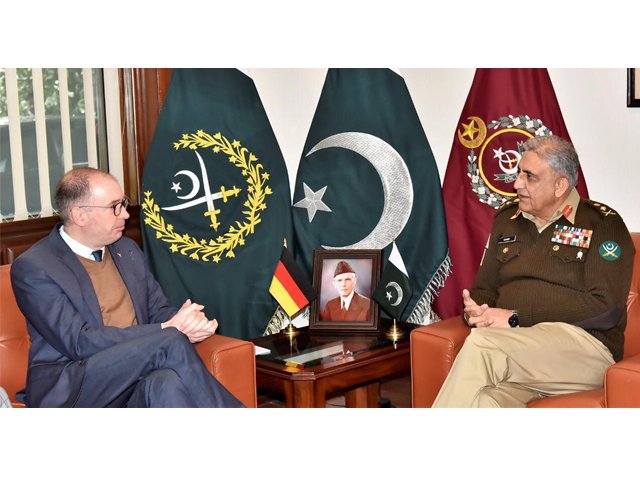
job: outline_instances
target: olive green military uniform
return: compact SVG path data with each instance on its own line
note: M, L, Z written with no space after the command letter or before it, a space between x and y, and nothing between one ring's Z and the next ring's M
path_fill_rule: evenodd
M626 306L635 251L628 230L617 212L605 205L580 198L574 188L563 210L547 225L537 225L518 209L518 200L506 203L496 214L492 230L474 286L470 291L472 299L479 305L517 310L521 328L477 328L472 330L433 406L523 406L532 399L542 396L592 389L602 386L604 369L622 358L626 317Z

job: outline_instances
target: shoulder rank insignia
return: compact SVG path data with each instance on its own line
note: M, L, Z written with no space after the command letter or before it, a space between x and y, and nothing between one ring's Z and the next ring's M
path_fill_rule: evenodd
M612 215L617 215L617 212L608 206L604 204L598 202L590 201L591 204L595 209L599 211L602 216L606 217Z
M589 248L590 242L593 234L593 230L556 224L554 230L551 242L574 246L581 248Z
M604 205L601 205L600 207L600 211L602 215L606 217L610 215L616 215L617 213L612 209Z
M604 241L599 248L599 253L601 257L605 260L610 261L614 261L619 259L621 255L621 247L614 241Z

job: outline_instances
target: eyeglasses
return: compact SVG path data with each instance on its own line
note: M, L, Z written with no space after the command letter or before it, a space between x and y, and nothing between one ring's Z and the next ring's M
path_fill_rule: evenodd
M115 216L119 216L121 213L123 208L127 211L128 206L132 204L131 200L127 197L124 197L121 201L113 205L103 206L94 206L90 205L82 206L78 206L81 208L108 208L112 209Z

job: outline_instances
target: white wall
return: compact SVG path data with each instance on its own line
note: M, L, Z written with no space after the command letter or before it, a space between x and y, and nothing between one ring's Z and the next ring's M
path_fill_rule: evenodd
M549 69L550 74L568 131L578 152L591 197L609 205L620 213L631 231L640 231L640 108L626 108L626 68L609 69ZM284 156L293 190L297 168L324 80L326 69L250 69ZM442 180L444 175L458 120L472 82L474 69L412 68L401 69L433 151Z

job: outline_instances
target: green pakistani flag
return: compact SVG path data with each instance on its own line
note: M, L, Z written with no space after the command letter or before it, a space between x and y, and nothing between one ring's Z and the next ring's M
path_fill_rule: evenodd
M188 298L205 306L205 315L218 320L220 333L239 338L251 338L262 334L277 306L269 292L269 287L281 253L283 240L291 235L290 192L285 163L252 79L236 69L175 69L144 168L141 213L143 245L150 267L172 303L178 307Z
M405 261L413 292L401 320L423 324L438 320L430 305L450 270L447 245L447 234L438 169L403 77L390 69L329 69L300 161L293 200L294 249L298 263L311 275L314 249L384 249L385 259L389 255L394 238Z
M372 298L379 304L381 308L393 318L397 319L401 317L404 310L410 299L412 292L411 283L404 262L394 241L392 249L379 281L373 293Z

